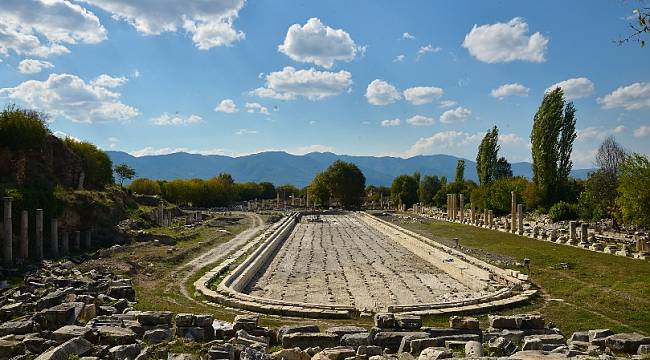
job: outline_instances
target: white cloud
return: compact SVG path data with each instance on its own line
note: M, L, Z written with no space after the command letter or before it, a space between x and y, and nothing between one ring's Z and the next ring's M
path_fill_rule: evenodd
M35 74L40 72L45 69L54 68L54 66L52 63L45 61L30 59L23 59L19 64L18 68L21 74Z
M406 120L406 121L409 125L418 126L430 126L434 124L434 119L432 118L420 115L416 115L412 117Z
M574 165L574 168L584 168L588 167L593 166L595 158L597 151L596 149L574 149L571 154L571 159Z
M394 60L393 58L393 62L403 62L404 58L405 60L405 55L401 54L399 56L398 54Z
M235 103L232 99L224 99L215 107L214 111L218 112L229 113L234 113L238 111L237 107Z
M265 87L261 87L251 91L250 94L256 96L264 98L270 98L282 100L293 100L300 96L304 97L311 100L321 100L325 98L338 95L349 89L352 84L351 73L342 70L338 72L318 71L313 69L305 70L297 70L292 67L286 67L282 70L277 72L273 72L265 76L266 80Z
M536 62L541 62L545 61L545 53L549 40L538 32L529 36L528 25L523 18L515 17L507 23L499 23L483 25L479 26L475 24L470 32L466 35L462 46L468 49L471 55L481 61L488 63L509 62L517 60Z
M407 89L403 92L405 99L415 105L421 105L430 103L442 96L444 92L442 88L436 87L412 87Z
M334 152L334 147L318 144L312 144L314 145L310 145L298 147L286 150L288 153L296 155L302 155L307 154L313 152Z
M142 149L129 152L130 155L137 157L148 156L165 155L175 153L183 152L192 154L207 155L228 155L224 149L191 149L184 147L173 148L169 147L159 148L150 147L146 147Z
M442 100L441 102L440 100L440 105L438 105L442 108L447 108L452 107L458 104L456 103L458 102L451 100Z
M247 112L252 113L264 114L265 115L270 115L268 109L260 104L255 102L251 103L247 102L245 105Z
M256 130L243 129L239 129L236 133L235 131L235 135L251 135L258 134L258 131Z
M288 30L283 44L278 46L278 50L291 58L292 60L305 63L311 63L330 69L336 61L350 61L355 58L358 48L348 33L341 29L334 29L324 25L318 18L310 18L304 26L297 24L291 25Z
M97 86L108 88L112 88L119 87L126 83L129 79L125 77L113 77L105 74L104 73L91 82L92 85Z
M650 135L650 126L641 126L633 131L634 137L640 138L641 137L645 137L649 135Z
M584 77L574 78L559 82L548 87L545 92L549 92L553 90L558 87L562 88L565 98L570 100L575 99L587 97L592 95L595 90L595 87L592 81Z
M119 141L120 140L115 137L110 137L107 139L109 143L109 148L113 149L118 146L117 145L117 144Z
M598 102L606 109L621 107L627 110L637 110L645 107L650 108L650 83L635 83L630 85L619 87L611 93L603 97L598 99Z
M67 139L68 138L72 139L78 142L82 141L80 139L69 134L61 131L54 131L52 134L57 137L63 140Z
M398 126L401 124L401 120L398 118L394 118L396 119L388 119L381 121L381 126L384 127L391 127Z
M434 47L430 44L429 44L425 46L421 46L417 52L416 61L420 60L421 57L429 53L436 53L442 50L442 48L438 47Z
M499 141L503 144L511 144L515 145L524 144L524 139L520 136L514 133L510 133L506 134L499 134Z
M193 114L186 117L181 116L176 114L177 115L171 115L167 113L163 113L163 114L157 117L150 119L151 123L158 126L169 126L186 125L199 123L203 121L202 117Z
M154 0L139 1L125 0L79 0L111 13L114 19L124 20L134 27L137 31L146 35L158 35L164 32L175 32L182 29L192 34L192 39L198 49L205 50L218 46L230 46L234 43L245 38L245 34L235 29L233 24L246 0L216 0L212 1L198 0L169 0L162 2Z
M625 129L624 125L620 125L610 129L602 127L589 127L576 130L576 139L579 141L586 141L596 139L602 140L608 136L622 133Z
M0 88L0 98L5 97L15 101L21 101L29 107L45 112L54 117L63 117L75 122L81 122L90 123L98 121L127 120L140 114L136 108L123 104L120 100L120 94L104 87L91 84L74 75L66 74L50 74L47 80L43 81L31 80L26 81L12 88Z
M365 96L370 104L377 105L386 105L392 103L401 99L400 92L392 85L385 81L379 79L375 79L368 85Z
M441 123L451 123L463 121L465 120L472 114L471 110L461 107L454 108L456 109L446 111L441 115L440 120Z
M100 23L98 18L91 12L78 5L66 0L1 0L0 5L0 54L7 55L12 52L18 55L27 55L44 57L70 52L66 45L81 43L94 44L105 40L107 31Z
M466 132L454 131L448 131L444 132L438 132L429 137L419 139L406 151L405 156L409 157L417 155L439 153L447 153L451 150L456 150L468 147L475 147L480 141L484 134L480 133L472 134Z
M416 37L407 32L405 32L402 34L402 38L405 39L410 40L414 40L415 38Z
M500 100L506 97L511 96L517 96L524 97L528 96L530 89L518 83L513 83L507 84L502 85L495 89L491 90L491 96Z

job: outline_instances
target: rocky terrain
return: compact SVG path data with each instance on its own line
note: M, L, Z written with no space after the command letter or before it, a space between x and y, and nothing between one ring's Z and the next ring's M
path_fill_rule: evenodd
M595 329L566 335L538 315L489 316L489 328L481 329L478 319L470 317L451 317L447 328L425 327L418 316L384 313L375 314L375 327L338 326L323 328L295 319L299 325L271 328L259 326L257 314L239 315L229 321L214 318L212 314L186 314L163 311L134 311L135 293L130 279L97 269L81 273L76 266L83 258L45 263L42 268L26 275L23 285L2 291L0 302L0 359L171 359L196 358L234 360L307 360L380 359L421 360L468 357L507 357L520 359L547 358L551 359L578 358L646 357L650 349L650 337L632 333L615 333L606 329Z

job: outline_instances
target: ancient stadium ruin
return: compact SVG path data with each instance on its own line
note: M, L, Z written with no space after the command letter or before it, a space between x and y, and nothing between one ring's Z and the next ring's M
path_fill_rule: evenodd
M515 271L496 267L366 213L337 213L317 215L305 212L292 214L284 218L228 260L210 271L195 283L197 290L210 299L224 305L262 313L315 318L346 318L385 311L414 314L447 314L483 310L525 301L536 292L528 287L527 276ZM233 266L237 258L254 249L237 267Z

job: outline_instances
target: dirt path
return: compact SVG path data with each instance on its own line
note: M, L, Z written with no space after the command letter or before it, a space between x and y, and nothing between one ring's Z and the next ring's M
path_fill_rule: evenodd
M185 286L189 279L201 269L206 266L225 257L233 251L244 245L265 228L264 220L258 215L254 213L244 213L252 221L248 229L244 230L229 241L221 244L196 257L190 261L177 267L175 271L180 272L184 272L184 275L180 281L176 283L183 295L189 300L196 301L187 290Z

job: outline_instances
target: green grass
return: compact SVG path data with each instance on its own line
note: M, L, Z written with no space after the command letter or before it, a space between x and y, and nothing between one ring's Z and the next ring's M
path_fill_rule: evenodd
M459 238L461 247L473 249L472 254L492 263L503 266L496 259L513 259L520 262L526 257L531 260L530 281L541 290L542 298L523 308L507 310L515 312L519 310L536 311L542 314L566 333L597 328L610 328L615 331L626 332L634 331L646 334L650 334L650 262L615 256L523 237L501 232L446 222L434 221L430 223L399 223L399 225L446 244L453 238ZM559 265L563 263L568 264L568 268Z

